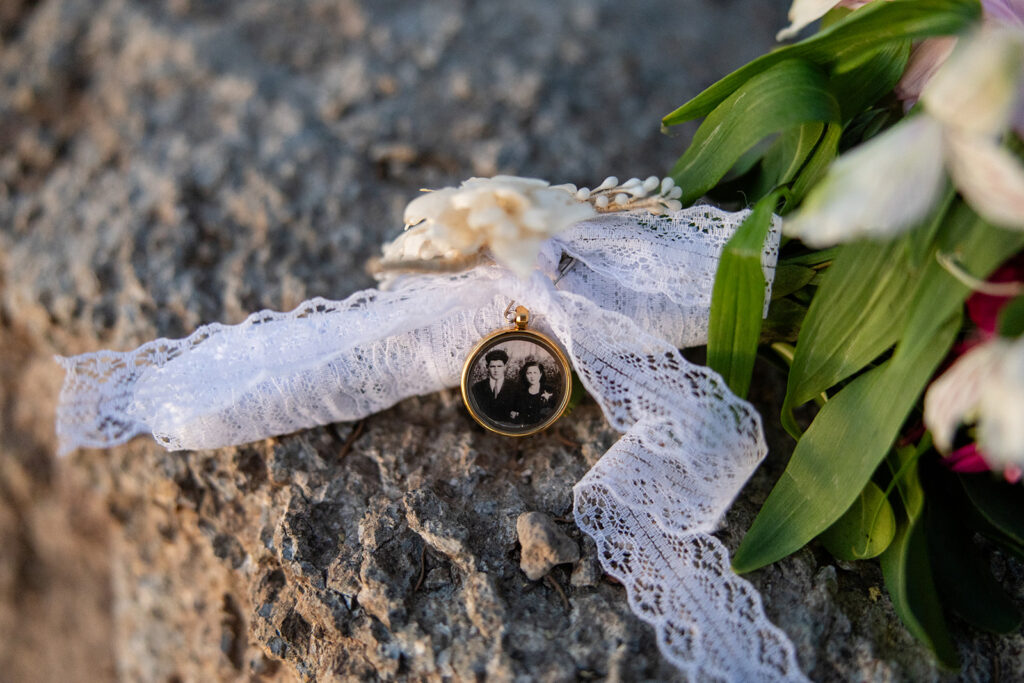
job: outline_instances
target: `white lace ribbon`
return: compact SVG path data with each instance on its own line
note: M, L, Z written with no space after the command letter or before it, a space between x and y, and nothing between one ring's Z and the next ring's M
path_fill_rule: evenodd
M766 451L759 416L749 404L733 396L715 372L686 362L677 347L705 343L712 284L720 250L747 213L731 214L708 207L696 207L661 217L641 213L611 214L579 223L546 244L531 280L525 281L497 266L480 267L458 275L403 276L388 291L366 290L339 302L314 298L289 313L259 312L237 326L207 325L183 340L157 340L125 353L107 351L59 359L66 370L56 425L63 453L80 446L107 447L148 432L169 449L211 448L242 443L332 422L359 419L408 398L458 384L464 359L481 337L506 325L502 313L511 299L531 309L531 325L551 334L564 346L576 372L613 426L626 433L574 488L577 524L596 540L602 566L626 586L633 611L656 628L661 652L684 672L699 680L803 680L787 637L766 619L755 589L731 572L727 551L710 533ZM765 247L763 265L768 283L773 277L779 234L775 224ZM564 252L577 260L556 286L558 262Z

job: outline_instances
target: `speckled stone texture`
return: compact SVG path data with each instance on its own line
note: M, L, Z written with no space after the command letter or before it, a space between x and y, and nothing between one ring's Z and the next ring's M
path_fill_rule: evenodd
M181 337L205 321L238 322L254 309L289 309L310 296L340 298L371 284L362 264L401 228L401 209L419 188L453 184L468 176L513 173L593 186L605 177L662 173L684 147L686 135L662 136L658 119L704 86L768 49L788 3L705 0L627 4L598 0L500 2L349 0L282 2L15 0L0 5L0 569L0 679L16 681L405 680L672 680L677 674L659 656L651 630L630 614L623 589L602 576L592 543L569 520L572 486L617 437L589 401L549 432L517 441L487 433L470 420L454 390L412 400L356 424L333 425L238 448L169 454L145 439L107 452L87 451L54 460L53 414L62 376L50 356L131 347L158 336ZM795 642L804 669L819 680L942 679L898 621L872 565L840 566L813 546L750 577L764 593L767 611ZM581 551L579 562L556 566L544 581L531 581L521 572L515 520L531 511L546 513ZM1024 638L991 639L958 631L970 681L1020 677ZM768 434L775 454L734 507L721 537L734 548L792 446L784 435ZM766 366L755 384L755 400L766 415L775 413L782 379ZM1021 597L1020 570L995 556L1008 585Z

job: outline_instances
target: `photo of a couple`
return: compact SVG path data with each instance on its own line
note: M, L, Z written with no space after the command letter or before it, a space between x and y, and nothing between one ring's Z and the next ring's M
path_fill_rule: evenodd
M542 428L555 419L564 407L563 400L567 391L567 378L558 359L545 347L529 339L516 339L494 344L479 350L468 377L466 397L472 412L486 426L504 433L527 434Z

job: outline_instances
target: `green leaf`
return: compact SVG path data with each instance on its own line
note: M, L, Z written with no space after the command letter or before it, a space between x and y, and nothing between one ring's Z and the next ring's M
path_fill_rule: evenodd
M585 387L575 371L571 372L571 381L570 398L562 415L565 416L570 414L579 404L587 394Z
M829 28L845 18L854 10L847 7L837 6L830 10L820 19L819 30L823 30Z
M830 264L842 247L831 247L825 249L809 251L795 256L788 256L783 259L780 259L779 263L785 265L820 266L824 264Z
M930 500L940 500L939 504L927 504L925 518L930 556L936 584L944 605L978 628L995 633L1009 633L1017 630L1021 623L1021 615L1013 606L1011 600L993 576L987 558L973 542L974 530L968 525L969 517L966 513L969 504L960 485L952 473L938 471L939 466L924 470Z
M691 144L669 173L684 193L680 199L684 205L691 203L715 185L744 153L768 135L808 122L837 121L840 112L821 71L811 63L799 60L787 60L774 65L743 84L711 113L697 131Z
M799 303L789 298L774 299L770 306L768 316L762 323L761 336L759 344L763 345L781 341L792 343L796 341L801 326L807 312L807 308Z
M923 509L925 500L924 493L918 475L918 461L923 454L931 449L932 445L931 435L927 432L916 446L901 446L892 450L886 461L898 492L903 512L908 516L918 516Z
M793 182L791 192L792 198L785 208L786 212L799 204L810 188L824 176L829 166L838 154L838 148L843 129L839 124L830 123L826 127L813 152Z
M721 180L719 185L724 185L741 179L762 162L762 158L771 151L776 140L770 136L755 144L740 156ZM756 200L750 200L747 204L754 204Z
M898 340L901 326L893 322L904 319L918 274L908 266L906 245L907 237L893 243L858 242L842 247L825 273L802 326L789 378L783 413L788 414L794 409L865 366Z
M806 286L817 275L817 271L812 268L799 265L784 264L777 266L772 289L772 299L776 300L786 296Z
M1024 295L1015 298L1005 305L998 317L998 332L1000 336L1011 338L1015 338L1024 333Z
M746 395L752 374L761 328L766 286L761 264L763 246L771 225L773 213L782 193L778 190L760 201L724 247L713 287L708 336L707 365L722 375L732 392L741 397Z
M797 550L828 527L850 507L894 442L903 423L938 365L948 351L959 328L959 315L945 318L940 329L922 336L913 334L904 339L891 359L856 378L826 403L799 442L785 471L768 498L734 556L733 567L738 572L750 571L775 561Z
M926 262L936 258L935 249L937 237L943 230L943 223L952 206L956 196L956 188L947 181L945 193L932 213L932 220L920 229L916 239L911 242L908 256L913 267L918 268Z
M881 108L868 108L858 114L845 125L840 143L840 147L845 150L859 145L880 133L884 129L889 127L903 118L901 109L898 114L891 109Z
M663 118L663 125L670 126L707 115L745 83L778 63L792 59L808 60L831 70L835 65L855 59L858 54L866 54L892 43L933 36L959 33L980 18L980 6L977 0L915 0L895 2L877 2L862 8L821 32L799 43L778 49L753 61L722 79L679 108Z
M929 563L929 555L923 520L925 497L917 472L917 460L923 452L930 448L930 439L926 437L917 448L902 448L895 451L898 469L902 473L898 482L903 511L893 541L880 559L886 585L895 610L910 632L919 640L929 646L942 666L951 669L959 668L959 658L948 632Z
M782 133L763 156L757 181L750 191L750 195L755 201L776 187L790 183L816 147L825 128L821 122L814 121L789 128Z
M1024 492L1018 486L999 481L992 474L977 474L961 475L959 479L962 487L970 501L987 522L1018 545L1024 545Z
M930 220L907 235L890 242L861 241L842 247L824 276L801 331L801 339L789 378L782 414L782 424L795 438L797 433L792 411L798 406L860 370L896 342L902 331L898 321L903 320L924 267L936 250L936 235L948 213L953 194L952 188L946 198L931 215Z
M849 509L819 537L830 553L839 559L850 561L875 557L882 553L890 544L895 534L896 527L895 516L886 496L878 486L869 481Z
M855 54L856 58L838 62L835 66L830 82L830 86L841 108L843 121L847 122L890 92L896 85L904 72L910 55L911 40L897 40L867 52Z
M918 466L921 456L932 448L932 437L927 431L917 445L904 445L895 447L888 455L885 461L892 479L891 489L894 483L899 494L898 499L900 506L901 521L915 518L921 514L925 501L924 491L918 475Z
M929 563L927 540L921 520L917 517L910 521L904 521L899 525L895 538L880 560L886 585L895 610L911 634L930 648L941 666L955 670L960 666L957 651L949 635Z
M1007 634L1017 631L1022 623L1020 613L1013 607L1012 600L993 577L986 558L979 554L979 550L965 530L948 524L948 505L928 505L927 534L935 580L944 605L975 627L992 633ZM933 520L932 512L938 517Z

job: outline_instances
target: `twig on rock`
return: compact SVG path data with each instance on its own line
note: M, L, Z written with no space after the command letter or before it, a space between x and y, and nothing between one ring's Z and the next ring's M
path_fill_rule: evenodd
M365 420L359 420L355 425L343 444L338 454L337 459L339 460L344 458L349 453L355 442L361 435L363 431L365 423Z
M421 549L420 560L420 570L418 579L416 584L414 587L414 592L418 592L424 582L425 576L425 566L426 544L425 541Z
M564 434L564 430L559 430L554 433L555 438L563 445L571 449L576 450L581 449L581 444L578 442L568 437Z
M557 592L560 597L564 607L567 612L570 610L569 602L563 589L550 573L545 578L546 582Z

